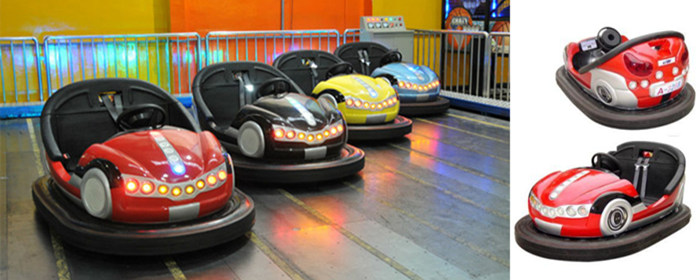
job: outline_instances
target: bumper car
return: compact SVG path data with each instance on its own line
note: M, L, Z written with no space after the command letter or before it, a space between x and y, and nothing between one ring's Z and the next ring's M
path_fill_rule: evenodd
M38 212L66 242L85 250L118 255L150 255L173 254L210 247L238 238L250 230L254 222L254 204L250 198L234 187L234 177L231 159L211 133L202 131L182 105L168 93L150 83L132 79L96 79L70 84L60 89L48 99L41 114L41 133L50 176L44 176L34 183L32 193Z
M299 87L280 71L266 64L255 62L226 62L212 65L204 68L195 77L192 90L195 108L201 126L215 135L226 149L241 155L234 158L234 167L239 180L243 180L274 183L298 183L324 181L348 176L359 172L364 166L364 151L347 144L347 126L333 99L321 98L317 100L300 93Z
M694 105L695 93L693 87L687 83L687 74L689 70L688 50L681 33L670 31L654 33L632 39L620 35L614 28L602 28L596 37L568 44L564 51L565 65L558 69L556 76L557 83L567 96L583 113L596 122L611 127L627 129L642 129L660 126L676 121L689 113Z
M449 100L439 96L440 90L439 78L433 70L428 67L402 62L402 54L395 50L390 50L381 44L373 42L354 42L342 45L336 49L335 55L352 64L355 69L359 69L360 73L374 77L390 77L397 81L393 86L397 92L401 103L400 114L407 116L414 116L445 113L449 107Z
M276 58L273 64L276 68L283 72L299 85L304 92L315 98L332 100L348 122L349 140L375 140L397 138L402 137L412 131L412 120L399 115L399 100L392 84L397 82L389 77L379 77L375 78L364 75L354 74L352 65L327 52L314 50L304 50L285 53Z
M592 158L592 166L553 172L537 182L530 192L528 204L529 214L518 221L515 228L516 241L523 249L540 256L557 259L586 261L616 258L637 252L670 235L686 225L690 219L690 209L682 203L685 180L685 157L678 149L664 144L648 142L629 142L619 145L616 151L595 154Z

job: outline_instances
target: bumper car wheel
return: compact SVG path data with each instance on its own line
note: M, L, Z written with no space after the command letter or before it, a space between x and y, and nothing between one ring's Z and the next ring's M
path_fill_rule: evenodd
M102 170L97 168L93 168L88 170L83 177L80 187L81 191L81 201L83 206L89 214L97 218L106 219L110 217L112 208L110 187L109 186L109 180Z
M630 224L632 219L632 212L630 203L623 199L618 198L613 200L606 205L601 215L600 226L601 230L604 235L616 235L625 231Z
M256 158L261 158L264 154L265 148L264 135L262 129L258 124L253 121L247 121L241 126L240 133L238 140L239 147L242 154L249 157Z

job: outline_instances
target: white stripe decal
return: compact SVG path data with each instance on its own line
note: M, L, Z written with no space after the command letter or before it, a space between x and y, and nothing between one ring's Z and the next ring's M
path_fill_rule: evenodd
M284 97L292 106L296 108L299 113L300 111L300 113L307 123L307 124L311 126L315 126L316 122L314 117L312 113L297 100L288 96Z
M157 144L163 153L171 168L171 169L175 175L181 175L185 174L185 166L180 156L175 149L171 144L160 132L156 131L151 131L150 134Z
M353 76L353 80L354 79L359 83L367 90L369 94L372 98L376 98L378 95L376 91L368 84L364 81L358 77Z

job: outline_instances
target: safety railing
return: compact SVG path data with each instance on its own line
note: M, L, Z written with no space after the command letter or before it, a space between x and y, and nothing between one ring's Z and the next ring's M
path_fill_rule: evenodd
M43 42L48 93L52 93L59 88L67 84L82 80L112 77L142 79L153 83L174 94L186 94L190 92L190 84L200 67L200 54L201 38L197 33L165 33L161 34L104 35L86 36L46 36Z
M360 41L360 29L345 29L343 33L343 44L347 43L356 42Z
M507 109L510 105L508 76L507 57L506 48L501 48L499 52L492 52L490 33L477 31L437 30L414 30L414 52L413 56L415 64L426 65L436 71L441 80L441 94L448 97ZM498 39L504 40L507 33L499 35ZM495 61L499 65L493 65ZM494 54L499 57L494 58ZM493 90L495 86L498 90Z
M82 36L49 36L44 38L43 46L34 37L0 37L0 88L2 95L0 109L5 108L40 104L52 93L64 85L81 80L108 77L122 77L135 78L149 81L176 95L189 94L190 84L199 69L205 65L225 61L256 61L271 64L280 53L300 49L313 49L333 52L339 44L359 41L359 29L347 29L341 35L335 30L262 31L217 31L208 33L203 41L197 33L182 33ZM436 71L441 79L441 94L453 99L464 100L508 109L510 100L509 63L510 38L509 33L438 30L414 30L413 63L427 66Z
M22 104L32 102L44 101L43 94L40 53L41 53L37 39L33 37L0 37L0 90L2 93L2 105Z
M507 32L493 32L489 34L491 43L491 67L489 89L489 95L496 100L510 101L510 65L509 61L510 41L510 34Z
M230 61L256 61L264 63L271 64L278 55L289 51L307 49L321 50L332 52L336 49L340 42L340 33L336 30L285 30L281 31L218 31L210 32L206 35L204 40L207 65L215 63Z

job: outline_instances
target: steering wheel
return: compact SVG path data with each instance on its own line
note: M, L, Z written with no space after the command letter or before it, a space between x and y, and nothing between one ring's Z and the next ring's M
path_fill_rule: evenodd
M255 93L256 99L264 96L282 93L287 92L292 88L290 81L284 78L280 77L275 77L267 80L263 83L256 89Z
M165 110L160 105L149 103L151 104L140 104L133 107L120 113L116 121L120 128L124 130L127 130L136 128L149 127L153 129L157 129L163 127L168 121L168 116Z
M601 48L606 52L614 48L619 45L622 41L621 35L616 29L609 27L603 27L598 33L597 37L597 41L601 44Z
M399 51L393 50L383 55L380 60L380 66L383 66L387 64L397 62L401 62L402 60L402 55Z
M621 172L621 165L618 159L614 157L608 153L597 153L593 155L591 161L593 167L597 169L604 169L609 171L619 176Z
M342 74L349 74L353 73L353 69L352 65L348 62L344 61L337 63L330 67L326 73L326 79L328 79L334 76Z

